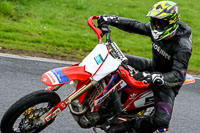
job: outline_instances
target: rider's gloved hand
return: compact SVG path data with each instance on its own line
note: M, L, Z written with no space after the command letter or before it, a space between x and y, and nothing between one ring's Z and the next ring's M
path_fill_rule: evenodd
M152 83L160 86L164 85L164 80L162 74L158 72L148 73L150 72L140 72L136 73L133 77L135 80L139 81L143 81L145 83Z
M118 21L118 17L113 15L100 15L97 22L98 23L98 27L100 28L105 25L109 25L116 24Z

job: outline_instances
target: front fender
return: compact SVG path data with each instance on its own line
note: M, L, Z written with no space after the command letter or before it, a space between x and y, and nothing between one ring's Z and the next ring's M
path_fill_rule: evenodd
M49 71L43 74L41 78L41 81L45 84L49 86L54 86L59 85L66 84L73 80L78 80L85 81L92 75L89 73L85 72L85 67L83 66L70 66L68 67L56 68Z

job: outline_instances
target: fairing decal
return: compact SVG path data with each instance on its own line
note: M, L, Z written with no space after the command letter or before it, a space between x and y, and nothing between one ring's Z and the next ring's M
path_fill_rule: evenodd
M42 82L46 84L54 86L54 85L63 84L69 82L69 78L65 75L62 73L62 69L60 68L56 68L54 69L49 71L45 73L42 77Z
M94 100L94 111L96 111L104 100L112 93L119 90L119 89L124 88L127 84L123 81L125 80L121 80L116 84L107 92L106 93L106 94L99 98Z
M119 75L117 74L113 76L112 77L108 84L104 89L95 99L95 100L100 98L106 94L106 92L110 89L113 82L117 77Z
M137 108L149 105L149 104L153 104L153 100L152 102L148 102L147 103L146 98L149 98L153 96L152 90L151 89L147 89L149 90L139 92L132 90L132 94L130 90L130 92L127 93L129 93L129 97L125 103L123 105L123 111L127 111L132 110L136 108Z
M55 69L54 69L50 72L54 72L53 73L56 77L58 79L59 83L64 83L69 81L69 78L65 75L62 73L62 69L61 68L57 68Z
M153 96L153 92L152 91L148 91L150 92L147 92L143 94L139 97L139 99L134 102L134 106L137 108L149 105L154 103L154 100L152 100L149 102L147 102L147 99L151 98L151 100Z
M88 79L88 78L92 75L86 72L85 73L85 69L84 66L70 66L72 67L68 67L56 68L51 70L43 74L41 78L41 81L45 84L49 86L54 86L64 84L66 84L73 80L79 80L84 81Z
M120 91L126 89L130 89L131 88L128 84L120 89L118 90Z

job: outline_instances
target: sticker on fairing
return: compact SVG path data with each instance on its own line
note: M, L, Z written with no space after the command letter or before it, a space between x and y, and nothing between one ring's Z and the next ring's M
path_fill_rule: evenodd
M60 68L55 68L57 69L53 69L52 71L55 75L57 78L59 82L60 83L64 83L69 81L69 78L65 75L62 73L62 69Z
M69 78L65 75L62 73L62 69L61 68L57 68L52 70L48 72L47 71L47 75L53 85L65 83L69 81Z
M103 61L103 59L100 53L99 55L95 56L94 59L98 65L102 63Z

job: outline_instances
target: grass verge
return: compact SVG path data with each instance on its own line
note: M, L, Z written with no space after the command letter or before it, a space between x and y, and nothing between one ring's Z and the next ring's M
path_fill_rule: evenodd
M19 54L28 54L37 56L48 55L51 57L61 57L62 59L81 60L95 47L97 40L92 30L87 26L87 20L90 16L104 14L114 14L119 16L132 18L144 22L150 21L145 16L148 11L156 1L154 0L143 1L127 0L122 1L118 0L113 1L109 0L99 0L97 1L91 0L22 0L2 0L0 3L0 42L1 52L9 51L11 52L15 51ZM200 71L200 53L199 55L200 47L200 27L198 17L200 13L198 0L183 1L181 0L173 0L179 4L181 15L181 20L187 23L191 27L193 34L193 53L189 65L189 70L194 71ZM148 37L124 32L112 27L112 39L117 43L124 53L151 58L151 42Z

